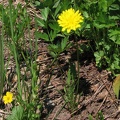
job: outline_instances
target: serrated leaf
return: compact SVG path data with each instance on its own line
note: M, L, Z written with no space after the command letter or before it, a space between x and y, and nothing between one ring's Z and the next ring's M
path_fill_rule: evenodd
M7 120L22 120L23 114L24 114L24 110L22 106L15 106L12 111L12 114L7 117Z
M48 34L44 33L36 32L35 34L38 39L40 38L48 42L49 40Z
M57 1L56 1L53 7L53 8L57 8L60 2L60 0L59 0Z
M45 22L41 19L37 19L39 18L36 19L39 26L44 27L45 26Z
M55 11L54 15L57 16L61 8L61 6L58 6Z
M113 90L117 98L119 98L120 86L120 73L115 79L113 83Z
M120 45L120 30L111 30L109 34L109 38L117 44Z
M99 10L103 12L107 12L107 6L108 8L107 3L107 1L105 0L101 0L98 2L99 6Z
M41 10L41 14L42 18L46 21L48 17L49 12L49 8L47 7L45 7L45 8Z
M50 40L52 43L57 35L56 31L52 31L51 29L49 36L50 36Z
M67 45L67 43L68 39L66 38L64 38L61 43L62 52L64 50Z
M54 23L50 23L49 26L50 28L57 32L60 32L60 28L61 29L58 24L57 22L52 22Z

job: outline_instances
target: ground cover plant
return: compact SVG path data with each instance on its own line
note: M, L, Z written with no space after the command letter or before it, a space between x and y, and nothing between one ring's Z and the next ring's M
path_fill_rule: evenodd
M27 0L23 2L19 1L6 0L5 2L0 2L0 24L1 28L0 33L0 109L1 119L12 120L44 120L42 119L55 120L57 119L62 120L74 119L79 120L94 120L92 119L101 120L108 120L111 118L115 120L120 118L119 112L120 113L118 101L119 101L120 81L119 73L120 73L119 47L120 43L120 5L119 7L120 0L67 0L42 0L38 1L36 0L32 1ZM111 77L112 83L110 80Z

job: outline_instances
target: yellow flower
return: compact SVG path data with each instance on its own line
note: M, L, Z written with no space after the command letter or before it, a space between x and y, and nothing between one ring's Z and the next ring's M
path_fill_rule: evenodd
M9 92L7 92L6 95L3 96L3 100L4 104L7 104L12 102L13 100L13 93Z
M68 34L71 30L74 30L75 32L76 29L81 27L80 23L83 22L83 18L84 19L78 9L76 12L73 8L71 8L69 9L64 11L60 14L58 18L59 18L57 22L58 22L59 26L63 27L62 28L62 31L68 30L67 31Z

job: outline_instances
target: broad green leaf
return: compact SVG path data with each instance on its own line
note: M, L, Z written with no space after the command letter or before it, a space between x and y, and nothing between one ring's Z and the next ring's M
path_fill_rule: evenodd
M54 5L53 8L57 8L60 3L60 0L57 0Z
M54 15L55 16L57 16L61 8L60 4L56 9Z
M104 52L102 51L98 51L100 52L95 52L94 55L99 61L104 55Z
M110 6L110 10L119 10L119 4L113 4Z
M22 119L24 112L24 110L22 106L15 106L12 111L12 114L7 117L7 120L24 120Z
M119 29L117 30L110 30L109 32L109 36L110 40L114 41L116 44L120 45L120 30Z
M62 52L64 50L67 45L68 38L64 38L61 43Z
M57 54L51 51L49 52L52 57L55 58L57 57Z
M91 115L88 116L89 120L93 120L93 116Z
M56 31L52 31L51 29L49 36L50 36L50 40L52 43L57 35Z
M108 5L107 4L107 0L101 0L98 2L99 6L99 10L103 12L107 12L107 9Z
M120 86L120 73L115 79L113 83L113 90L117 98L119 99Z
M39 26L44 27L45 25L45 24L44 20L37 18L36 19L36 20Z
M59 27L58 23L53 21L52 23L49 23L49 27L55 31L58 32L60 32L61 28Z
M48 17L49 12L49 8L47 7L45 7L45 8L41 10L41 14L42 18L46 21Z
M36 32L35 34L37 38L40 38L48 42L49 40L48 34L44 33Z
M40 6L40 2L39 1L35 1L35 5L38 6Z

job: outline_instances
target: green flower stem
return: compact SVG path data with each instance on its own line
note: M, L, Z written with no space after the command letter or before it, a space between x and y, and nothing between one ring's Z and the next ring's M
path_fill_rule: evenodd
M12 15L12 5L11 1L9 1L9 5L10 9L9 7L10 11L10 17L9 15L10 19L10 23L11 33L12 42L13 52L15 60L16 66L16 71L18 79L18 92L20 95L21 97L22 93L22 90L21 92L22 89L21 90L20 79L20 67L18 61L17 51L15 43L14 30L14 28L12 18L13 18Z
M78 69L77 74L77 93L79 88L79 84L80 74L79 76L80 72L80 68L79 55L79 46L76 35L75 38L75 39L77 47L77 71Z
M2 95L3 90L4 78L4 59L3 56L4 58L3 53L3 39L1 38L4 38L0 36L0 98ZM0 30L0 32L1 32L1 31Z
M4 36L3 38L4 33L3 26L0 32L0 98L1 98L3 90L4 78L5 80L4 71L5 73L4 68L4 61L3 48L3 44ZM2 10L2 24L3 22L3 8Z

